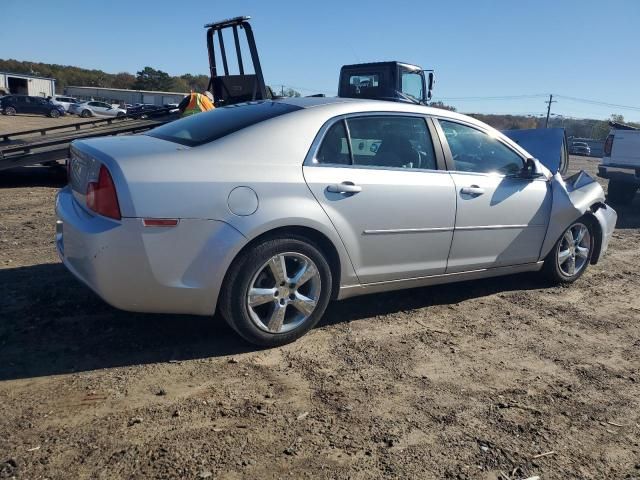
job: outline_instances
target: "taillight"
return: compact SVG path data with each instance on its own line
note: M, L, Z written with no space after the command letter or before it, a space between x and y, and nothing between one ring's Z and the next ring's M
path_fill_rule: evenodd
M115 219L120 220L121 216L115 186L111 176L107 168L101 164L97 182L90 182L87 187L86 202L88 208L101 215Z
M611 156L612 148L614 139L614 135L610 133L606 139L604 145L604 156Z

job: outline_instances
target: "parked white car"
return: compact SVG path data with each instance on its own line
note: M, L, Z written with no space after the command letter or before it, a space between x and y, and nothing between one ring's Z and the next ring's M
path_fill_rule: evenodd
M51 97L47 97L52 104L60 105L64 108L66 112L70 112L69 111L71 105L79 102L78 100L72 97L65 96L61 95L55 95Z
M640 130L629 126L612 123L610 133L605 141L603 158L598 170L598 177L609 179L608 192L608 197L611 202L619 204L628 204L632 202L640 184Z
M117 108L108 103L97 101L89 101L81 103L75 103L70 106L69 113L76 114L84 118L87 118L93 116L99 116L116 117L125 116L127 112L123 109Z

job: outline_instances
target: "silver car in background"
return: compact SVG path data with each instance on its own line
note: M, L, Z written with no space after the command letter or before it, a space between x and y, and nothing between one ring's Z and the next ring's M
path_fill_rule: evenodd
M383 291L540 270L555 283L572 283L604 255L618 216L605 202L602 188L583 171L567 179L547 169L507 137L475 119L452 112L410 104L381 101L312 98L257 102L220 108L158 127L145 134L75 141L71 149L70 184L57 194L57 248L66 267L112 306L131 311L212 315L218 310L239 335L256 344L274 346L295 340L319 322L330 300Z
M77 99L70 97L62 95L56 95L47 98L52 104L61 105L68 113L72 104L79 103Z
M127 114L126 110L114 106L105 102L95 101L88 101L84 102L71 104L68 110L69 112L80 116L86 118L94 116L115 117L121 117Z

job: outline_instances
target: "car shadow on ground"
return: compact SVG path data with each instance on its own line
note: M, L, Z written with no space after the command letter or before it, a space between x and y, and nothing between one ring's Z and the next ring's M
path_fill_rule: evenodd
M19 167L0 171L0 188L46 187L57 188L63 187L67 182L66 170L64 164L60 163L56 166L39 166Z
M158 315L123 312L110 307L68 273L62 264L45 264L33 266L0 270L0 380L27 378L143 364L226 356L258 350L237 336L218 315L214 318L182 315ZM544 284L536 275L525 274L516 276L430 287L353 298L331 304L318 328L338 323L442 304L449 304L502 291L544 288Z

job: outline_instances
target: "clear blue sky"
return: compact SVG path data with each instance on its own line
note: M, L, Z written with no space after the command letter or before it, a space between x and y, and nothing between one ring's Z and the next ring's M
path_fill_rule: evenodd
M342 64L379 60L397 59L436 69L437 80L433 100L441 99L465 112L510 113L544 113L546 106L542 97L507 99L469 99L465 97L498 97L552 93L638 108L628 109L584 103L559 97L552 111L569 116L607 117L612 113L621 113L629 120L640 121L640 0L549 0L527 1L504 0L410 1L334 1L191 0L183 2L164 0L2 0L0 10L3 21L0 30L0 57L82 66L111 72L128 71L133 73L147 65L172 73L208 73L204 23L239 15L251 15L267 84L296 86L304 95L319 92L336 94L339 69Z

